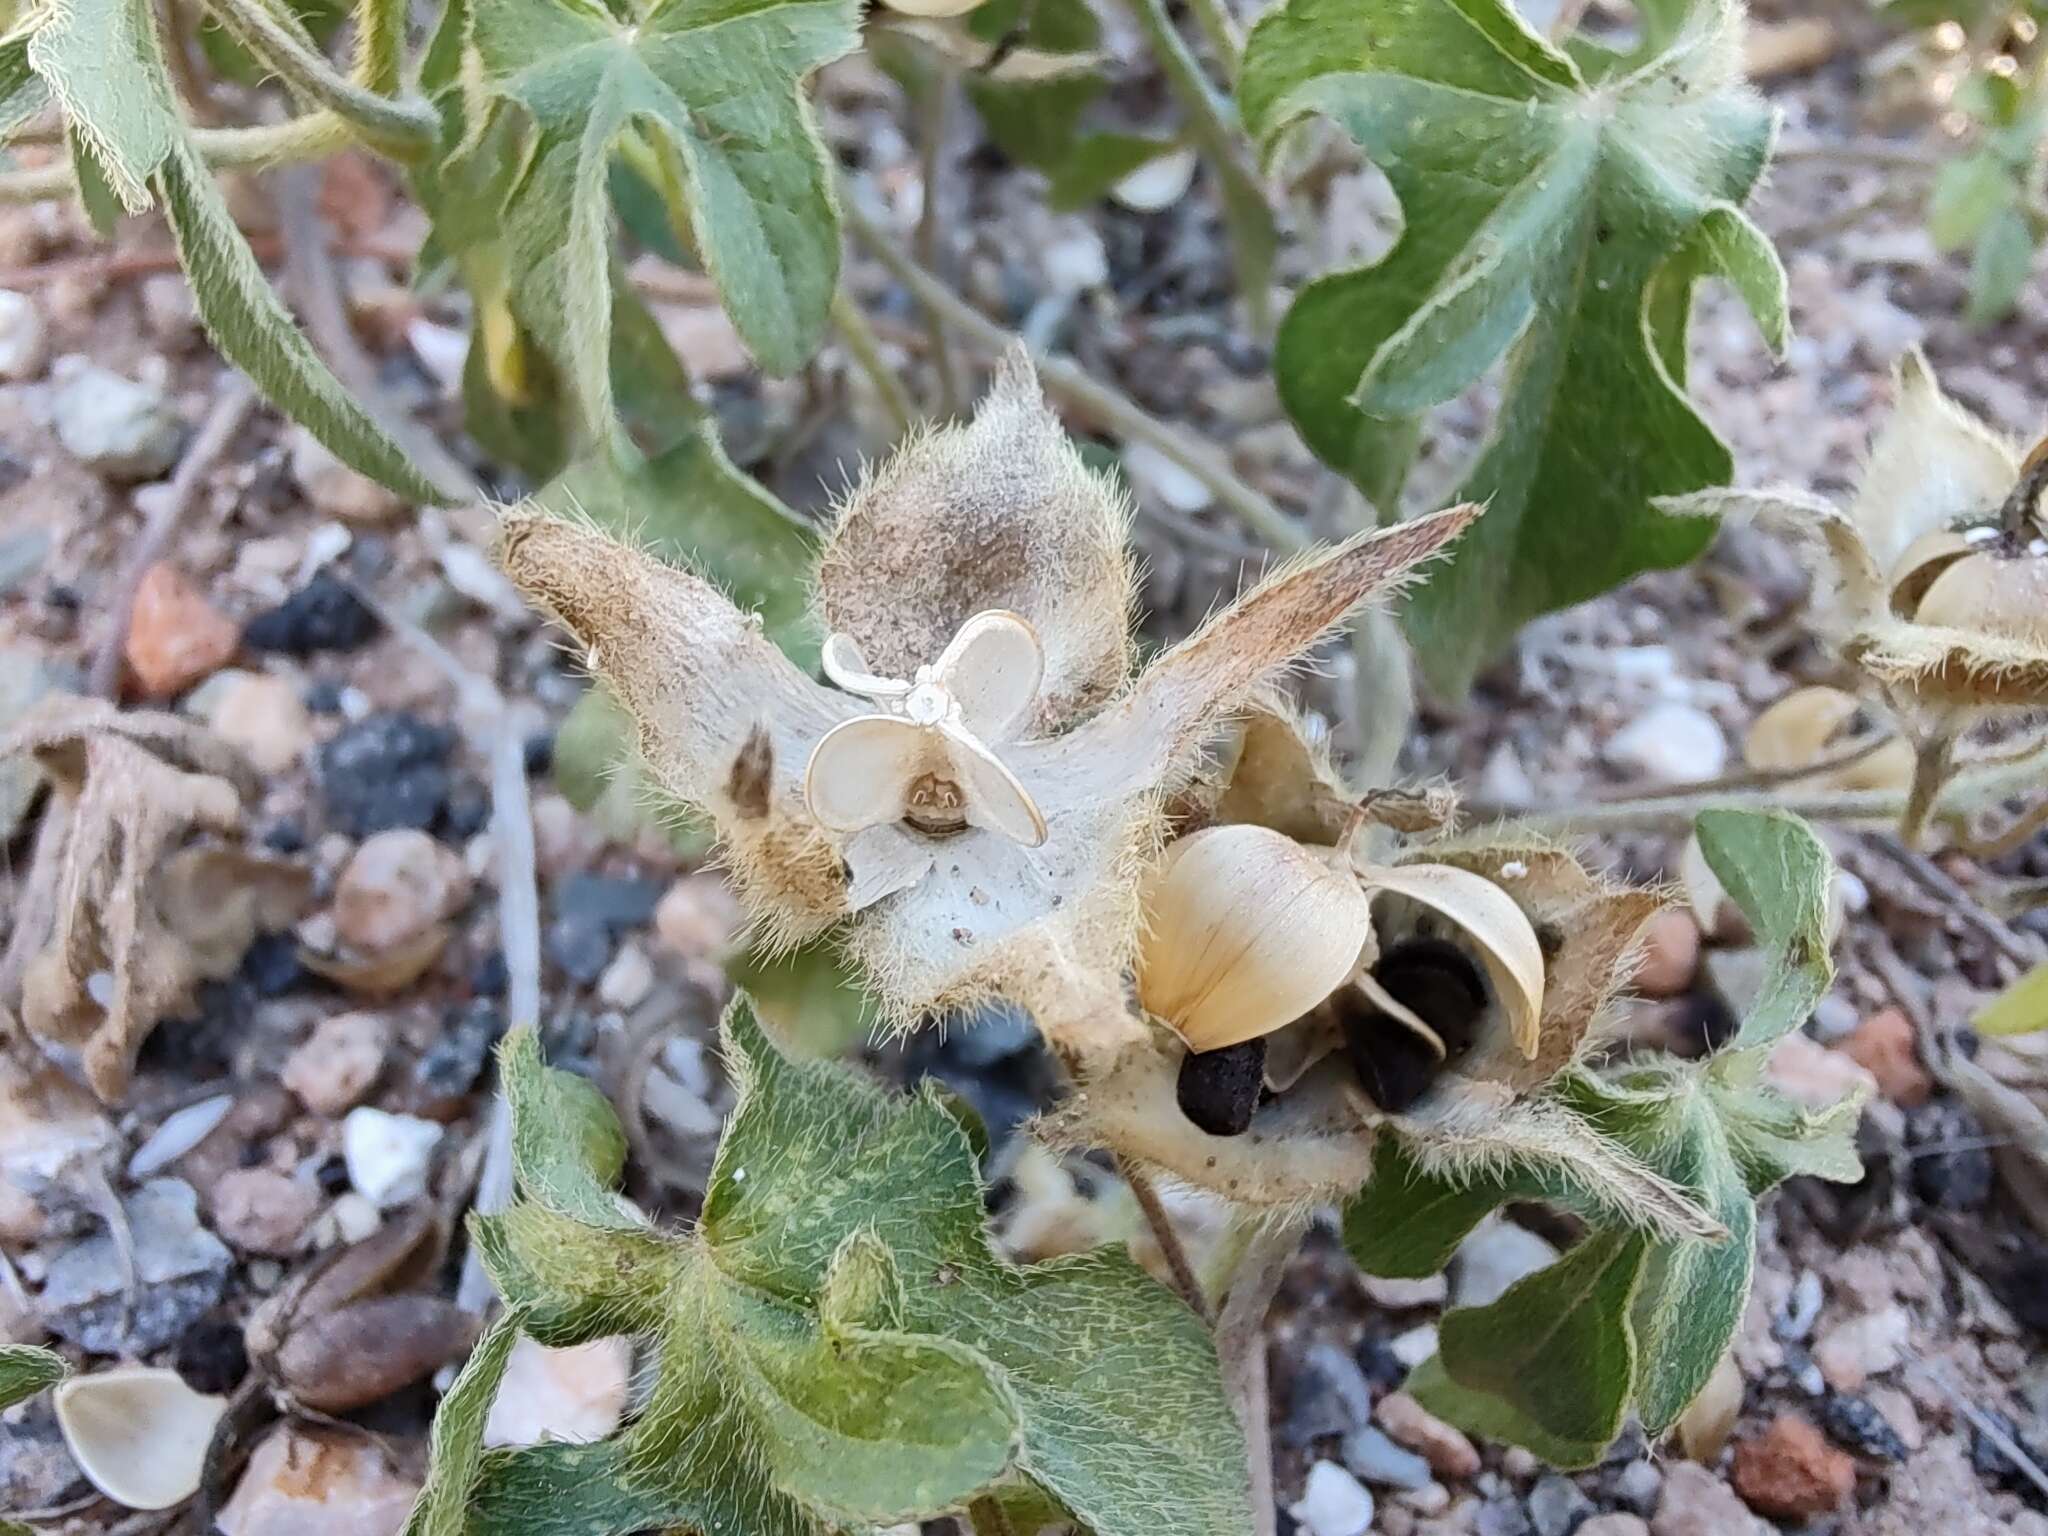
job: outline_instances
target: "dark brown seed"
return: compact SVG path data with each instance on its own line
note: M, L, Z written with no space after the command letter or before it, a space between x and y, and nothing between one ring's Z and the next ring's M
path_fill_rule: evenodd
M1373 968L1373 976L1390 995L1430 1026L1445 1046L1443 1059L1409 1026L1370 1005L1347 1011L1342 1020L1347 1050L1362 1087L1383 1112L1399 1113L1413 1106L1429 1088L1445 1064L1463 1055L1473 1045L1487 1002L1485 984L1474 961L1458 946L1440 939L1411 940L1395 947Z
M1184 1115L1201 1130L1216 1136L1237 1136L1248 1130L1262 1092L1267 1040L1261 1037L1216 1050L1185 1055L1178 1073L1177 1100Z

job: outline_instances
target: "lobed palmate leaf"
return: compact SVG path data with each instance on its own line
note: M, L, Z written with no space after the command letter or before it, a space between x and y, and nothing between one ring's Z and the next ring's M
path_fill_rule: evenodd
M726 1536L786 1536L928 1518L987 1495L1010 1507L1057 1505L1103 1536L1160 1529L1233 1536L1248 1524L1241 1449L1204 1326L1124 1256L1090 1255L1020 1270L999 1259L987 1240L977 1165L965 1132L931 1092L893 1097L845 1067L782 1058L741 999L727 1016L728 1064L741 1090L694 1233L665 1235L639 1224L609 1187L620 1165L615 1123L590 1086L544 1066L531 1034L511 1036L503 1053L521 1199L471 1230L522 1331L555 1345L628 1332L651 1340L657 1375L645 1411L609 1442L475 1454L460 1421L437 1431L437 1453L453 1471L431 1478L412 1536L609 1535L665 1526ZM467 1374L456 1390L465 1405L490 1394ZM418 1523L452 1507L468 1510L460 1525Z
M1501 402L1490 440L1453 499L1487 502L1490 513L1406 608L1419 660L1440 690L1458 692L1527 618L1588 598L1647 568L1680 564L1704 547L1711 525L1654 512L1652 496L1726 481L1731 458L1682 392L1691 288L1700 276L1726 276L1750 304L1773 345L1785 339L1784 277L1769 244L1737 209L1763 170L1772 131L1770 111L1738 78L1738 8L1727 0L1701 0L1658 55L1639 63L1590 51L1562 52L1527 27L1504 0L1288 0L1257 24L1247 46L1239 96L1248 127L1270 150L1294 121L1317 114L1341 126L1385 172L1408 215L1403 237L1379 264L1324 276L1304 289L1281 326L1274 368L1284 403L1316 452L1371 493L1386 495L1413 449L1413 415L1458 396L1502 362Z
M200 157L180 116L148 0L63 0L40 9L22 43L24 59L63 110L68 133L82 152L76 163L88 208L114 202L133 213L160 201L171 227L202 323L223 357L245 372L267 398L306 427L343 461L407 496L433 502L443 495L412 463L400 444L333 376L274 293ZM0 44L0 88L8 83L15 39ZM0 108L0 121L17 122L18 87Z

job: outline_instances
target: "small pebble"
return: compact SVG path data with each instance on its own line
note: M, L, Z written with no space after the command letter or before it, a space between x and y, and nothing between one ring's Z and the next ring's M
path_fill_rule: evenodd
M1650 1528L1639 1515L1625 1512L1614 1512L1594 1516L1579 1527L1578 1536L1650 1536Z
M1289 1513L1313 1536L1362 1536L1372 1526L1375 1510L1372 1494L1341 1466L1325 1459L1310 1466L1302 1499L1289 1507Z
M1567 1478L1556 1474L1540 1477L1527 1496L1527 1511L1537 1536L1571 1536L1594 1511L1594 1506L1577 1485Z
M252 650L302 657L325 651L351 651L365 644L379 632L381 623L351 588L324 569L281 603L250 620L243 630L243 642ZM332 713L314 706L316 713Z
M1782 1342L1799 1343L1809 1337L1823 1307L1825 1295L1821 1279L1815 1271L1808 1269L1801 1272L1787 1296L1784 1304L1772 1326L1773 1335Z
M448 760L454 744L453 734L402 712L373 714L348 727L318 750L319 782L332 825L352 837L365 838L377 832L399 828L427 829L442 815L450 788Z
M655 980L654 970L644 951L636 944L628 943L620 948L598 980L597 993L600 1003L624 1013L636 1007L651 993Z
M233 624L216 611L187 576L169 561L158 561L147 568L136 591L123 655L142 693L150 699L168 699L189 689L229 662L239 645L239 636Z
M1831 1512L1847 1499L1855 1486L1855 1465L1849 1456L1829 1444L1813 1424L1793 1413L1782 1413L1761 1434L1737 1444L1730 1480L1736 1491L1753 1510L1777 1520L1803 1519Z
M1690 911L1674 908L1657 913L1642 929L1643 957L1633 979L1634 989L1645 996L1657 998L1679 996L1690 990L1699 968L1701 937L1698 925Z
M238 749L260 773L279 775L294 766L311 746L313 738L310 716L299 691L288 679L263 674L245 673L228 677L210 705L208 723L213 731Z
M18 382L39 377L49 362L49 346L47 326L37 306L29 296L12 290L0 290L0 380Z
M480 997L454 1015L415 1065L414 1080L427 1102L454 1103L467 1094L480 1076L494 1046L505 1030L504 1016L493 1002Z
M1473 1525L1475 1536L1530 1536L1531 1524L1529 1516L1520 1503L1511 1497L1490 1499L1480 1507Z
M1911 1339L1911 1318L1902 1306L1894 1305L1838 1323L1822 1334L1813 1347L1813 1362L1825 1382L1839 1392L1859 1392L1869 1378L1897 1368Z
M1760 1525L1731 1487L1716 1474L1692 1462L1676 1462L1670 1467L1650 1529L1653 1536L1747 1536L1760 1530Z
M397 828L376 833L361 844L343 870L336 887L333 908L336 930L342 941L360 952L375 955L405 946L460 909L470 894L470 879L460 855L416 828Z
M390 1028L383 1018L373 1013L353 1012L322 1019L310 1036L289 1055L281 1072L282 1083L314 1113L337 1118L360 1104L382 1072L390 1041Z
M216 1518L220 1536L391 1536L403 1526L419 1491L419 1482L394 1467L378 1437L315 1427L289 1420L275 1427L253 1452L235 1490Z
M323 515L356 524L376 524L393 520L405 510L405 501L378 482L343 463L307 429L295 426L290 433L289 464L292 480L313 507Z
M1729 753L1726 740L1718 723L1702 710L1684 703L1659 703L1608 738L1601 755L1609 765L1631 776L1656 784L1698 783L1718 777L1725 770Z
M101 474L119 480L146 480L163 474L177 462L185 437L185 427L160 386L137 381L73 357L57 363L57 386L52 397L52 422L61 445L81 463Z
M389 1210L417 1201L424 1193L429 1159L445 1133L440 1125L408 1115L395 1115L365 1105L350 1111L343 1123L343 1151L353 1188L380 1209Z
M1947 1211L1976 1211L1989 1203L1997 1175L1985 1127L1960 1099L1947 1098L1916 1109L1908 1116L1906 1142L1915 1193L1930 1206Z
M1838 1049L1872 1073L1882 1094L1900 1107L1910 1109L1926 1103L1933 1090L1933 1079L1918 1057L1914 1027L1901 1009L1889 1006L1867 1016L1842 1042Z
M215 1180L209 1195L215 1228L223 1239L244 1253L281 1258L292 1256L323 1202L317 1186L261 1166L229 1170Z
M1404 1490L1416 1490L1432 1483L1432 1469L1424 1458L1397 1444L1378 1427L1366 1425L1352 1431L1344 1437L1340 1450L1341 1460L1351 1472L1368 1484Z
M544 936L544 949L548 958L574 983L584 986L593 983L602 975L611 959L613 940L609 927L602 922L579 917L563 917L550 922Z
M1380 1399L1375 1410L1376 1421L1395 1441L1422 1455L1438 1478L1448 1483L1459 1483L1474 1476L1481 1468L1480 1456L1468 1437L1424 1408L1421 1403L1405 1392L1395 1392Z
M1459 1246L1452 1267L1452 1300L1459 1307L1476 1307L1490 1305L1518 1281L1554 1263L1560 1255L1553 1244L1517 1224L1495 1216L1483 1223Z
M1894 1462L1905 1459L1907 1448L1901 1437L1876 1406L1864 1398L1844 1393L1829 1393L1821 1404L1821 1422L1828 1434L1838 1443L1854 1453L1879 1461Z
M1387 1342L1386 1349L1393 1359L1406 1369L1411 1370L1436 1353L1438 1345L1438 1330L1434 1324L1421 1324L1395 1336Z
M1665 1476L1656 1462L1645 1458L1626 1462L1615 1476L1613 1486L1616 1500L1639 1514L1646 1515L1656 1507Z

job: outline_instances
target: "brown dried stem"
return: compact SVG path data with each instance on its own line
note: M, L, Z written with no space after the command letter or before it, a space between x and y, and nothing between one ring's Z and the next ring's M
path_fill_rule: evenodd
M1131 1160L1117 1156L1117 1169L1136 1199L1147 1225L1163 1254L1177 1292L1190 1308L1206 1323L1214 1323L1214 1315L1177 1229L1152 1180Z
M1224 1385L1246 1439L1254 1536L1274 1536L1277 1526L1266 1368L1265 1321L1287 1265L1298 1246L1306 1222L1289 1218L1260 1228L1242 1256L1218 1318L1216 1342Z

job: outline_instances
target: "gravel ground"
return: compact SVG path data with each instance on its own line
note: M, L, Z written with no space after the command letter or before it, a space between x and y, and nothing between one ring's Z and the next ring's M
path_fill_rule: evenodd
M171 1362L200 1390L230 1392L258 1374L298 1404L274 1425L259 1393L241 1444L256 1455L218 1480L227 1536L387 1536L419 1476L436 1375L466 1347L455 1230L480 1165L506 980L488 835L490 719L406 631L430 628L459 667L494 684L528 753L542 908L545 1030L553 1059L591 1071L630 1111L636 1195L669 1218L692 1213L730 1096L710 1048L735 910L696 849L610 811L578 813L551 778L551 740L584 687L573 665L472 554L486 517L403 508L255 409L200 480L126 642L127 691L235 741L263 770L242 805L246 847L310 874L289 916L255 918L194 1012L151 1033L110 1131L61 1086L0 1079L0 1338L53 1338L76 1359ZM2019 1463L2048 1443L2048 1232L2028 1220L2017 1152L1929 1067L2002 963L1961 905L1844 835L1850 937L1800 1070L1821 1081L1873 1075L1880 1090L1861 1131L1871 1176L1856 1189L1795 1185L1766 1206L1736 1385L1688 1458L1625 1440L1606 1466L1568 1479L1432 1422L1397 1391L1440 1307L1536 1265L1565 1233L1539 1213L1481 1230L1443 1281L1368 1285L1320 1229L1289 1273L1273 1318L1270 1362L1281 1503L1370 1483L1388 1536L1691 1536L1759 1530L2048 1534L2048 1496ZM0 359L0 717L92 675L132 550L229 383L199 334L158 225L129 220L110 254L66 206L1 211ZM1704 561L1535 625L1460 710L1425 707L1402 770L1453 777L1494 805L1564 806L1702 764L1647 760L1623 743L1646 717L1666 750L1732 757L1757 710L1793 686L1831 678L1801 619L1805 580L1779 546L1731 532ZM1760 211L1786 255L1798 341L1774 361L1732 295L1711 292L1695 322L1695 389L1749 482L1848 487L1901 349L1921 343L1955 394L2013 432L2038 431L2048 297L2037 280L2013 317L1982 333L1961 326L1962 273L1929 243L1909 202L1829 230L1829 213L1882 189L1893 173L1803 154L1779 170ZM959 120L944 180L943 264L975 303L1229 453L1240 474L1326 530L1343 503L1285 424L1231 288L1206 187L1163 212L1047 213L1042 180L973 145ZM735 455L802 511L823 509L859 458L886 446L886 418L865 379L832 347L799 379L762 381L697 278L640 266ZM1043 1253L1129 1228L1113 1177L1088 1162L1062 1170L1008 1132L1051 1091L1052 1074L1022 1021L1000 1016L869 1054L884 1072L942 1076L990 1121L999 1220L1017 1252ZM321 203L355 331L389 400L458 443L459 303L403 286L421 222L379 169L350 158L325 174ZM1125 464L1141 499L1146 634L1180 635L1249 573L1239 535L1173 467L1136 455ZM1767 82L1798 146L1917 131L1878 68L1894 40L1858 9L1824 4L1838 44L1821 64ZM906 233L925 193L894 85L860 59L829 70L820 97L834 145ZM65 1531L170 1529L94 1500L41 1402L0 1418L0 1511L42 1512ZM371 1289L392 1305L317 1351L249 1349L252 1316L292 1335L291 1297L330 1249L376 1231L393 1257ZM1628 1021L1631 1039L1697 1051L1725 1020L1743 965L1688 925L1659 942L1668 975ZM527 1362L537 1422L499 1425L503 1441L617 1419L631 1362L605 1348ZM1335 177L1281 269L1295 283L1335 253L1383 245L1393 213L1370 174ZM32 896L33 787L0 775L0 934ZM877 266L849 273L912 387L929 385L919 315ZM1422 472L1442 477L1484 422L1484 391L1446 412ZM1304 685L1345 748L1355 676L1348 650ZM1643 879L1676 875L1676 841L1629 834L1597 850ZM1111 35L1137 119L1169 110L1130 40ZM119 1199L139 1280L130 1306L104 1215ZM329 1401L341 1359L368 1379L361 1401ZM2000 872L2048 876L2041 841ZM489 463L469 464L486 486L518 490Z

